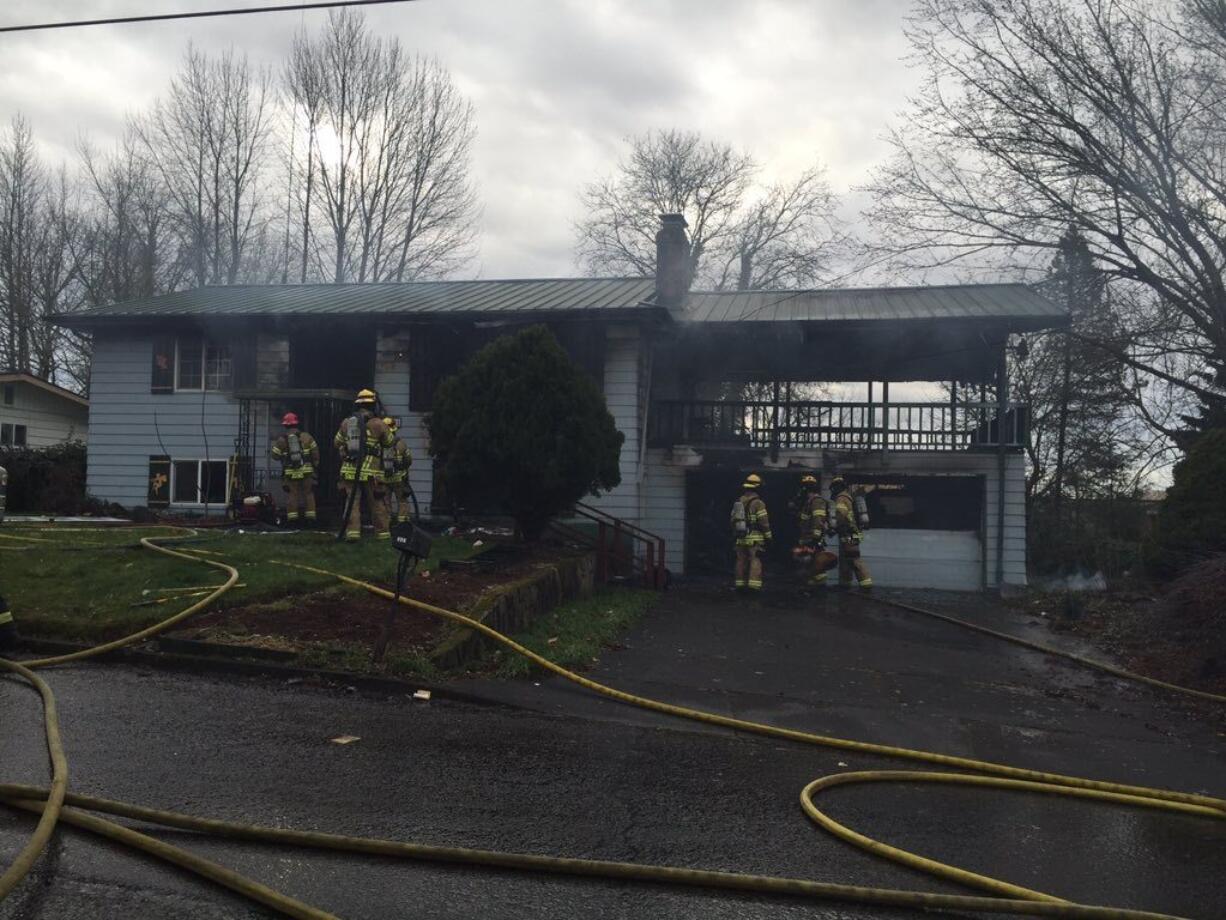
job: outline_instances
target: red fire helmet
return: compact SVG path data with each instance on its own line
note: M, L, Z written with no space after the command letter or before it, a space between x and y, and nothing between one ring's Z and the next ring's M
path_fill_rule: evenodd
M287 412L282 419L282 425L286 427L295 427L299 425L299 420L297 415L292 412Z

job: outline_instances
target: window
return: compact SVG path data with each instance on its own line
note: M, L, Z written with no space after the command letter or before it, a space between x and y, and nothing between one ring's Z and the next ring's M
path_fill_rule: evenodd
M170 501L174 504L202 505L207 503L221 505L227 503L229 487L228 465L226 461L184 460L174 460L171 464Z
M151 378L151 393L168 393L179 391L223 390L231 388L233 381L233 359L230 345L210 341L201 335L181 335L179 336L156 336L153 341L153 360Z
M5 384L3 388L3 404L7 406L13 406L15 402L15 384Z
M27 426L5 423L0 426L0 446L26 446L27 442Z

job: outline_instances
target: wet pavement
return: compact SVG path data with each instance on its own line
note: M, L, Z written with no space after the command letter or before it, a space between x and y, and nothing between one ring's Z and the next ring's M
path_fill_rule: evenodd
M797 806L800 788L812 778L845 769L915 768L912 764L737 735L600 700L562 681L466 682L463 687L511 706L393 699L251 679L169 674L126 666L85 665L45 671L58 695L74 790L160 807L251 822L462 846L682 865L927 890L956 890L841 845L811 825ZM1226 795L1226 723L1221 713L956 628L849 596L804 599L782 591L749 604L720 590L692 587L673 591L591 674L602 682L661 699L791 727L1098 778ZM1026 796L899 785L835 789L820 801L835 818L880 840L1071 899L1209 918L1226 915L1226 822ZM916 915L805 902L339 856L163 834L211 858L345 918L440 917L907 917ZM0 907L0 918L247 918L267 915L212 886L67 829L21 888ZM24 782L46 781L36 695L5 679L0 682L0 778ZM0 864L11 858L33 825L27 819L0 811ZM1026 619L995 610L990 625L1026 629ZM362 740L341 747L327 740L346 733Z

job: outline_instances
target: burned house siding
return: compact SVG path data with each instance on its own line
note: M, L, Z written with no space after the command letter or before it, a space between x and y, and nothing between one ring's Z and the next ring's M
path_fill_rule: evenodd
M152 360L152 333L115 332L99 330L95 335L90 382L91 407L87 488L91 495L129 507L146 505L149 456L166 454L175 459L203 459L224 460L232 454L238 426L238 404L227 394L215 391L151 394Z
M410 481L418 499L420 511L423 515L431 513L433 465L428 449L428 439L424 423L424 412L410 412L411 369L410 364L410 331L404 326L379 330L376 349L375 387L388 413L401 420L400 434L412 450L413 462L410 472Z

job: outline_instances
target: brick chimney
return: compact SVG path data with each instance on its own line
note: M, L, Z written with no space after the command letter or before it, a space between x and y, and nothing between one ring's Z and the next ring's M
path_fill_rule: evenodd
M660 218L661 224L656 236L656 302L667 309L681 311L691 282L691 249L686 230L688 224L682 214L661 214Z

